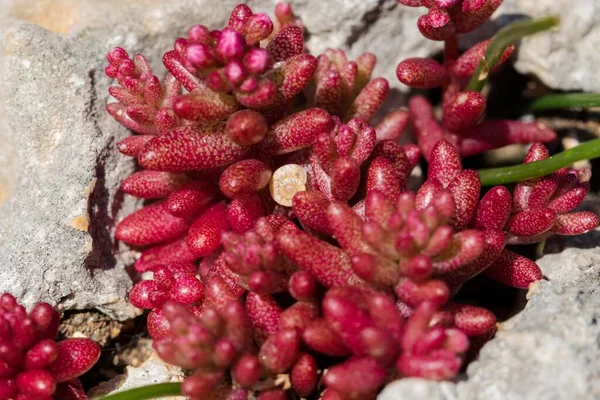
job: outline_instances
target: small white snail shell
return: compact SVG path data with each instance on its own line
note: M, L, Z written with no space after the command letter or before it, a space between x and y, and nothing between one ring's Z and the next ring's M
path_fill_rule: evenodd
M294 164L287 164L277 169L272 176L269 185L270 192L273 199L282 206L291 207L294 195L298 192L306 190L307 175L305 170L300 165Z

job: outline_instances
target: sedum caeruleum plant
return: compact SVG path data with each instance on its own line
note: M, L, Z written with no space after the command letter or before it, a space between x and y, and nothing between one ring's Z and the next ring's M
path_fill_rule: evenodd
M330 49L316 57L305 51L302 25L289 4L277 4L274 21L241 3L233 11L226 27L216 31L197 24L162 57L167 73L162 81L154 74L144 56L116 48L108 53L106 72L116 83L109 92L117 100L106 107L111 116L136 133L117 144L119 152L136 159L141 168L123 181L123 192L150 201L120 222L115 238L143 250L134 267L138 273L152 272L152 278L137 282L129 294L132 305L149 310L148 329L159 357L190 372L184 382L150 386L108 396L107 400L141 399L183 394L194 400L278 400L311 396L327 400L373 399L385 383L404 376L440 380L454 378L470 355L494 335L497 319L490 310L452 300L463 284L479 273L507 285L523 289L543 276L537 264L506 246L540 242L553 235L579 235L599 225L595 213L574 211L589 191L590 171L569 168L573 160L598 156L600 144L591 142L552 158L543 143L556 139L555 131L539 123L484 119L487 98L480 92L488 78L510 56L518 39L558 24L557 18L518 21L461 54L457 35L477 29L497 8L502 0L398 0L404 6L425 7L417 25L426 38L445 42L443 62L422 58L405 59L397 67L398 80L417 89L442 88L441 119L434 118L434 107L424 96L412 96L407 110L394 110L373 122L390 89L386 79L371 76L377 58L368 52L351 61L342 50ZM463 168L462 158L513 143L533 143L521 167L478 171ZM407 189L407 178L422 158L428 162L427 178L417 191ZM401 145L396 141L410 125L416 143ZM482 193L482 186L518 182L512 189L497 185Z

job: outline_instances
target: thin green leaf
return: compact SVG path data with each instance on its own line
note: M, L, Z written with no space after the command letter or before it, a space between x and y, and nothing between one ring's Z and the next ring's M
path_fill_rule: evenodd
M149 385L109 395L101 398L101 400L145 400L154 399L162 397L181 396L181 383L161 383L159 384Z
M543 176L550 174L560 169L568 166L577 161L596 158L600 157L600 139L594 139L578 146L567 150L543 160L530 163L506 167L487 169L477 171L481 180L482 186L490 186L518 182Z
M600 107L600 93L565 93L563 94L557 94L540 97L532 101L528 106L529 111L539 111L551 109L583 108Z
M466 90L472 90L481 91L489 78L489 74L493 67L498 64L505 49L510 45L515 43L524 37L532 34L550 29L559 24L559 18L555 16L551 16L547 18L518 20L506 26L495 35L486 50L485 54L468 84Z

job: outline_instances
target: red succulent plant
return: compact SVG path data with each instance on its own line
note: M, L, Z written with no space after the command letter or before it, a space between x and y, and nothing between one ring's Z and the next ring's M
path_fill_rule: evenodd
M442 124L433 119L433 106L422 96L414 96L408 110L394 110L371 125L390 88L385 78L371 79L376 57L368 52L351 62L342 50L328 50L317 58L305 53L302 26L287 3L276 5L276 22L239 4L222 31L195 25L162 59L169 74L161 84L140 54L131 59L120 47L109 53L106 73L119 83L109 91L118 101L106 107L117 120L139 134L118 143L121 153L136 158L143 170L128 177L121 186L126 193L145 199L159 199L120 221L115 236L129 245L145 247L134 268L153 276L134 285L129 299L138 308L151 309L147 326L161 358L193 372L182 385L183 394L198 399L286 399L290 390L305 398L323 387L322 399L370 399L390 378L409 376L440 380L452 378L461 369L470 341L475 348L494 335L496 319L491 311L451 300L463 283L480 273L514 287L525 287L542 276L536 264L504 246L539 241L553 234L579 234L598 226L596 215L572 211L588 192L589 171L562 170L548 176L516 185L513 196L505 186L494 187L480 198L481 186L477 172L462 168L462 157L509 144L553 140L556 134L544 126L511 121L480 121L487 101L479 92L464 90L465 79L472 75L488 43L484 41L459 57L456 35L476 29L499 6L500 0L401 0L403 5L428 7L429 12L418 20L419 28L427 38L446 41L445 64L429 59L409 59L398 64L398 78L409 86L424 88L443 87ZM429 161L427 179L415 193L407 189L407 180L422 154ZM400 145L396 141L410 122L418 144ZM534 143L525 162L548 157L544 145Z
M5 293L0 298L0 359L0 398L20 400L41 399L80 400L87 399L83 386L77 378L89 370L96 362L100 355L100 347L92 340L85 338L69 338L56 343L55 338L58 331L60 316L48 303L37 303L28 314L12 295Z

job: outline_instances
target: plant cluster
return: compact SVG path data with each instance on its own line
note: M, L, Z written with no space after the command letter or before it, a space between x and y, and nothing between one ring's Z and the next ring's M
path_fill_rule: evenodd
M37 303L28 314L12 295L5 293L0 297L0 399L29 400L48 400L52 399L69 400L82 400L87 399L83 386L77 378L89 370L96 362L100 355L100 347L92 340L85 338L69 338L56 343L55 338L58 331L60 316L48 303Z
M119 222L115 238L144 250L135 265L136 272L152 274L152 278L135 283L129 299L138 308L149 309L148 328L158 354L166 361L191 371L180 390L192 399L242 399L277 400L320 393L322 400L373 399L382 384L402 376L442 380L457 375L465 359L495 333L496 317L484 308L451 300L463 283L480 273L505 284L524 289L543 275L534 261L509 250L506 245L540 242L551 235L578 235L598 226L598 218L590 212L573 212L589 190L590 171L565 168L543 177L521 182L512 191L503 186L493 187L481 197L481 183L477 172L462 168L461 157L514 143L549 142L557 136L547 126L513 121L481 121L487 99L468 85L489 45L488 40L459 55L457 35L478 28L500 4L502 0L399 0L403 5L427 7L417 26L428 39L445 41L444 62L412 58L398 64L398 80L415 88L443 87L441 123L434 118L433 107L423 96L412 97L408 110L393 110L371 125L390 89L386 79L371 77L377 59L368 52L351 62L342 50L328 50L317 57L305 53L302 25L287 4L276 5L276 22L242 4L234 9L226 27L216 31L197 24L162 57L168 73L162 81L153 74L146 59L117 47L108 54L107 75L118 82L109 92L117 101L106 106L109 113L137 134L118 143L120 153L136 158L141 168L122 183L124 193L154 201ZM406 181L422 155L428 162L427 179L415 193L407 188ZM549 153L541 143L532 145L525 163L546 159ZM399 145L396 141L410 123L417 144ZM503 51L502 62L509 58L512 46Z
M515 45L510 45L502 52L497 65L488 68L484 71L478 69L481 60L484 59L491 39L477 43L462 54L459 54L457 34L466 33L480 26L501 4L502 0L481 0L467 1L445 0L397 0L402 4L410 6L423 6L428 8L428 13L418 19L418 28L423 35L432 40L444 41L443 65L432 58L409 58L399 63L396 71L399 81L411 87L425 89L442 88L442 111L441 124L434 118L432 105L422 96L412 96L409 105L410 114L414 129L415 137L423 152L423 156L428 159L432 148L438 141L443 139L452 143L460 152L461 156L466 157L492 149L515 143L550 142L556 138L556 133L541 123L506 120L490 120L480 121L486 109L486 99L479 91L474 89L471 82L479 78L476 73L486 77L511 57Z

